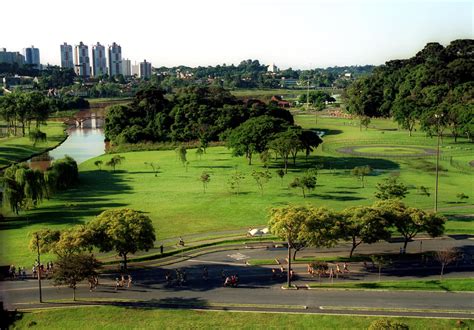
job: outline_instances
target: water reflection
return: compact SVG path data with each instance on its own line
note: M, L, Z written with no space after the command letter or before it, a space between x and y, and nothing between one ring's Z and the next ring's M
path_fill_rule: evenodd
M104 135L102 128L87 128L75 127L68 130L69 137L61 145L54 149L37 157L33 157L30 161L30 167L35 169L46 170L47 167L51 165L52 161L56 159L62 158L66 155L71 156L79 164L89 159L103 154L105 150ZM82 125L86 127L90 125L87 121L91 121L93 120L88 120ZM98 121L102 119L97 119Z

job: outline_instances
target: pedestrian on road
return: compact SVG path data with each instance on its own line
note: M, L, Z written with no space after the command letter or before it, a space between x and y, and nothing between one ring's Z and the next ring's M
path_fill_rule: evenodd
M221 274L222 281L225 282L225 281L227 277L224 269L222 269Z
M163 244L161 244L160 247L160 253L162 256L164 249Z
M131 288L130 287L132 283L132 277L129 273L128 278L127 288Z
M347 263L344 262L343 266L343 270L346 274L346 272L349 273L349 271Z
M208 270L206 266L204 266L203 271L203 276L202 274L203 280L207 281L208 279Z
M115 287L115 291L117 291L120 285L120 282L118 277L116 278Z

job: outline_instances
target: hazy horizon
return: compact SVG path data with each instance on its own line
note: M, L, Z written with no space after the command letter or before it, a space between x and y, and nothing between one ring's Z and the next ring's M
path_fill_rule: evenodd
M83 7L65 8L64 2L56 0L35 1L25 0L20 7L11 1L2 5L6 14L3 21L5 27L12 27L12 32L2 34L0 45L10 51L19 51L32 45L40 49L41 63L60 64L60 46L64 41L74 46L82 41L90 47L98 41L106 47L114 41L122 46L122 56L136 62L147 60L155 67L184 65L193 67L222 64L237 65L243 60L256 59L265 64L275 63L278 67L299 69L334 66L359 65L380 65L389 60L411 57L429 42L438 42L446 46L451 40L473 37L473 4L469 1L391 1L355 0L351 1L257 0L227 1L205 0L200 1L178 0L172 2L150 3L140 0L131 3L123 0L113 1L102 1L82 0Z

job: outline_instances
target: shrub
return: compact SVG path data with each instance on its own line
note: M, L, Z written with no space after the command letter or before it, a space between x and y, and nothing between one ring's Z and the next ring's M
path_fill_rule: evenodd
M407 325L403 323L384 319L380 319L382 320L376 320L371 323L368 328L368 330L407 330L409 329L408 325Z

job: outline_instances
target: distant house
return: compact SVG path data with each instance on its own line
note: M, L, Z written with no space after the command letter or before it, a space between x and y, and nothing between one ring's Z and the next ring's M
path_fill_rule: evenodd
M277 95L275 95L271 98L270 102L275 104L279 107L283 108L287 108L291 107L291 106L290 102L287 101L282 99L282 97Z

